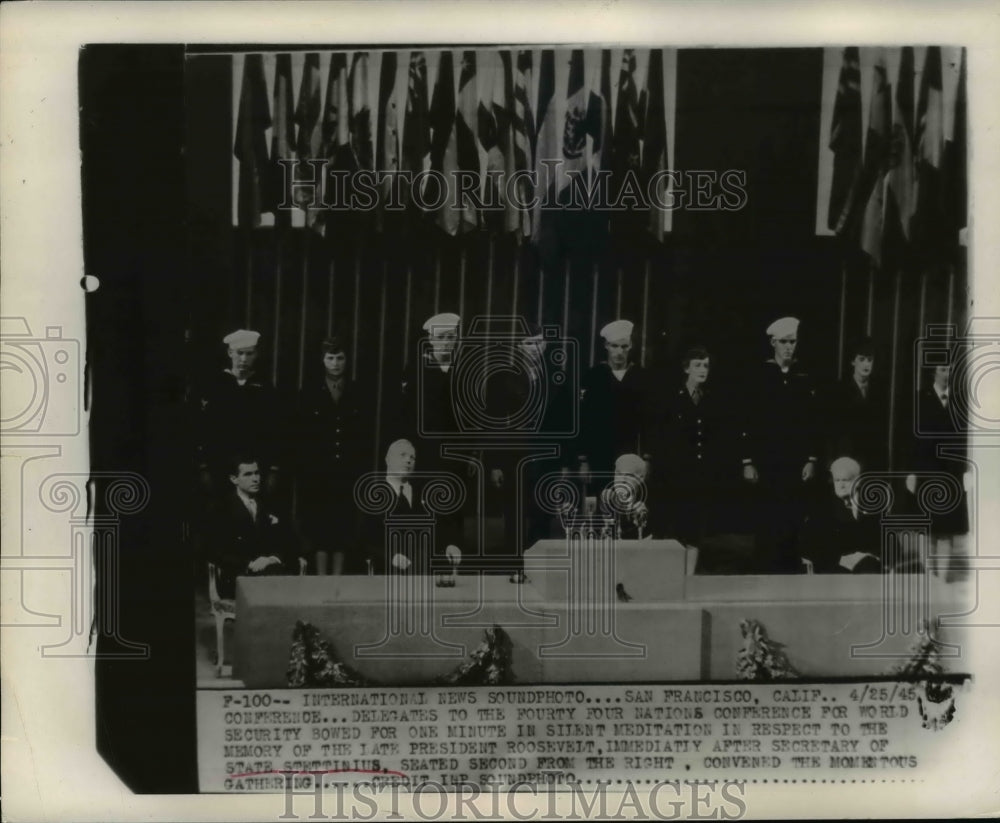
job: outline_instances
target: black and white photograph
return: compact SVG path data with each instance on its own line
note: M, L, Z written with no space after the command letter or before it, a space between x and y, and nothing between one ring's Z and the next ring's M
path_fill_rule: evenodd
M38 224L15 218L18 198L6 195L3 316L4 634L26 644L4 694L5 775L45 786L21 760L31 714L18 700L29 681L79 682L92 722L72 720L120 795L196 795L229 819L396 817L506 819L827 816L990 814L989 780L950 798L942 782L991 771L991 649L996 410L999 315L991 314L993 241L984 225L991 171L997 50L966 24L834 27L769 39L756 22L742 40L686 25L682 4L581 5L595 21L571 24L568 6L498 25L518 4L472 4L438 27L391 3L313 5L359 22L350 32L300 5L272 30L219 20L201 36L89 37L59 51L79 112L58 167L36 170L50 133L13 138L3 184L59 193L61 174L73 179L76 228L32 203ZM97 799L81 817L72 799L21 799L22 819L154 819L169 812ZM34 57L27 46L4 60L20 78ZM30 107L29 95L5 82L4 99Z

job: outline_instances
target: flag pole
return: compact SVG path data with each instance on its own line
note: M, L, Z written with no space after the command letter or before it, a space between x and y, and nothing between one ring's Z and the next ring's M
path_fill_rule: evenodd
M440 307L441 277L441 251L439 247L435 259L434 292L433 314L439 313Z
M540 262L537 269L538 273L538 291L537 314L537 321L538 325L542 325L544 314L543 310L544 292L544 270Z
M381 448L380 440L381 436L381 424L383 397L383 372L385 356L385 340L386 308L388 281L388 261L383 258L382 275L382 285L380 303L379 336L376 399L374 449L373 460L377 466Z
M837 375L838 381L843 373L843 367L845 340L846 306L847 284L847 263L845 258L842 262L840 285L840 306L839 325L838 348Z
M617 272L617 293L615 318L621 318L623 297L623 269L619 268Z
M404 372L408 366L409 345L411 314L412 287L412 265L408 264L406 270L405 306L404 315L403 342L403 366Z
M954 292L955 270L954 264L950 264L949 268L947 286L947 299L946 324L950 326L954 323Z
M282 256L284 251L284 244L281 230L276 228L276 252L275 303L272 348L272 385L277 386L278 378L278 360L280 335L283 268Z
M465 311L466 285L466 250L464 242L460 251L460 271L459 294L459 304L458 311L459 317L464 317Z
M874 262L870 262L868 273L868 287L866 317L866 335L871 337L873 327L875 271L876 266Z
M896 275L894 289L891 353L888 435L888 446L889 466L890 472L894 467L894 442L897 381L898 366L897 361L899 342L899 323L902 277L902 270L898 269Z
M487 273L486 296L486 306L485 313L488 320L491 316L492 310L492 297L494 278L494 267L495 261L494 257L495 249L495 238L490 237L488 241L488 260Z
M589 366L593 368L595 355L597 313L597 302L599 286L599 264L594 262L592 278L592 298L591 305L589 359Z
M923 337L926 318L926 304L928 281L927 270L921 271L918 319L918 327L917 331L918 339ZM917 369L916 377L918 390L923 387L923 369Z
M512 304L511 317L519 317L519 291L520 265L522 250L523 249L519 241L516 246L513 267L513 279Z
M648 306L651 263L651 262L648 258L645 264L643 286L642 328L640 361L640 365L645 367L646 361L647 330L648 320Z
M353 315L352 348L352 378L357 379L359 325L360 321L360 294L361 272L361 260L362 252L360 246L355 252L355 263Z
M248 227L245 232L246 244L246 271L245 320L244 327L253 329L252 316L253 268L253 230Z
M328 336L332 335L333 331L334 298L335 288L335 263L331 256L328 268L328 292L327 315L327 322L326 327Z
M309 273L310 229L305 228L303 238L302 285L299 338L298 387L301 391L303 385L305 361L305 350L308 309L308 285Z
M569 335L569 317L570 295L571 262L568 256L565 263L564 276L564 292L563 297L562 328L561 332L564 340L563 347L565 356L567 345L566 341ZM565 369L566 359L564 356L563 363Z

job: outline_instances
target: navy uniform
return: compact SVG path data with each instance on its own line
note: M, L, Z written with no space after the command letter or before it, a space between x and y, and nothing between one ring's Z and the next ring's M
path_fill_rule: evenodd
M584 457L591 471L597 473L611 473L617 456L629 453L642 454L644 449L644 424L648 414L649 387L646 372L642 367L628 361L633 324L626 320L618 320L604 326L600 332L609 354L607 360L591 368L584 376L581 386L581 433L577 450L580 456Z
M732 433L727 420L726 408L714 388L703 384L692 388L685 384L678 387L668 399L661 421L660 444L653 456L657 464L669 464L669 483L673 528L678 539L687 542L695 542L705 534L729 530L721 526L719 518L723 516L724 492L732 487L738 467L732 459Z
M546 345L541 329L532 327L529 336L518 342L522 349L511 354L513 368L492 371L485 376L485 398L490 419L509 432L510 441L530 447L551 447L559 451L555 456L529 460L518 475L520 461L529 457L530 449L484 449L484 456L490 475L498 485L504 524L504 542L502 554L511 557L520 565L522 553L539 540L549 536L551 515L541 509L535 498L535 489L543 476L574 466L576 458L571 403L575 401L551 360L542 356ZM523 523L523 530L518 541L518 525Z
M284 430L281 405L273 387L254 370L260 333L249 330L237 330L224 338L232 364L231 368L215 372L203 385L200 397L201 419L199 450L201 459L219 482L234 453L249 452L258 455L263 469L277 469L281 464Z
M755 487L756 530L762 572L778 573L801 571L795 544L795 536L813 488L811 484L820 450L815 387L810 377L793 358L799 321L794 318L783 318L770 325L767 331L777 355L760 365L746 389L747 406L741 441L744 475Z
M367 393L346 375L346 350L335 337L322 343L324 360L334 360L342 371L327 369L326 375L301 391L297 435L299 445L300 509L306 532L315 551L345 556L334 564L335 573L345 560L349 571L363 571L362 560L352 552L345 552L344 535L355 527L356 511L353 500L354 486L359 477L371 467L373 433Z
M827 457L830 461L845 455L852 457L858 461L863 471L884 471L887 467L887 446L888 442L887 419L887 394L883 385L871 377L874 361L874 350L870 341L864 340L854 347L853 373L833 388L828 399Z

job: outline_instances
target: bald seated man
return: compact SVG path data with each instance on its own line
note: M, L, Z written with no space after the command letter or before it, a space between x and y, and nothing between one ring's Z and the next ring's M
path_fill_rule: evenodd
M390 550L385 541L386 528L419 530L433 524L435 537L434 553L459 561L462 554L457 544L461 535L455 531L447 519L437 520L424 504L424 488L428 475L415 475L416 461L416 448L408 439L398 439L389 444L384 458L385 472L382 478L395 499L385 515L364 515L359 533L359 548L370 564L372 573L382 574L393 573L431 574L431 556L419 554L416 545L418 541L402 541L403 550L387 555Z

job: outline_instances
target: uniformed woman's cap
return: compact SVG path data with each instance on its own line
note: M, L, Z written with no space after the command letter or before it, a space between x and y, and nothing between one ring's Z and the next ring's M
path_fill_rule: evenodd
M599 331L602 338L609 342L626 338L631 338L634 325L630 320L618 319L607 324Z
M260 333L256 331L241 329L233 332L223 338L223 343L233 350L254 347L259 343Z
M422 326L423 330L430 333L456 330L460 322L459 315L452 313L439 313L428 319Z
M346 352L346 346L342 338L335 335L325 338L321 343L321 350L323 354L338 354Z
M766 332L771 338L781 338L796 335L800 320L794 317L784 317L774 321L767 329Z

